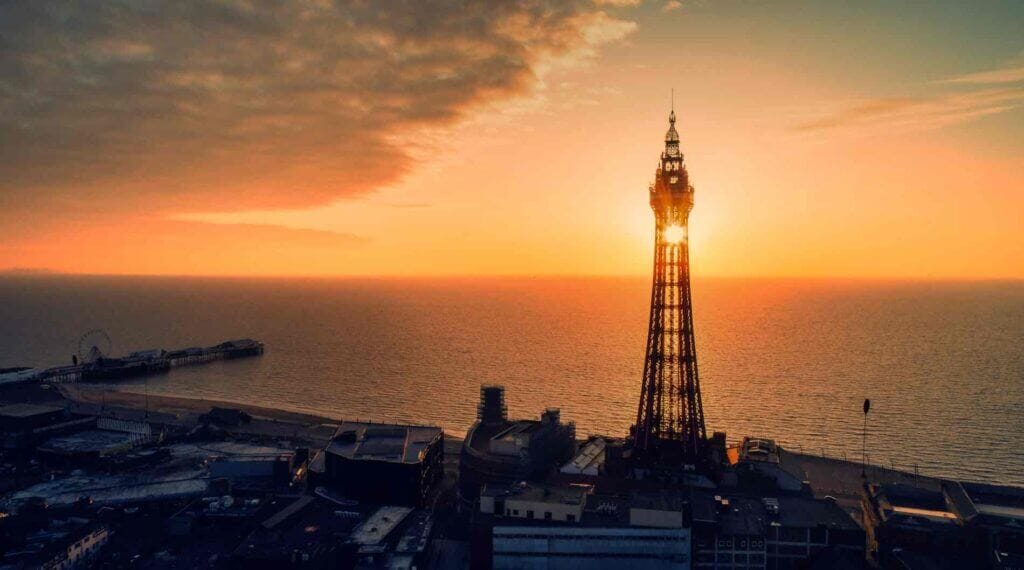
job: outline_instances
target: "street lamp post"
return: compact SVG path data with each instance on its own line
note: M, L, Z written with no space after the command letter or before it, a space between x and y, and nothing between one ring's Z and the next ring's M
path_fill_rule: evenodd
M868 415L871 405L870 399L864 399L863 410L864 417L862 435L862 478L866 478L866 428Z

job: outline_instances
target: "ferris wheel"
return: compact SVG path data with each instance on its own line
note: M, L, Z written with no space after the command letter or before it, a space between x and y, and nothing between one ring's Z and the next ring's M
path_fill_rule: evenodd
M93 363L104 357L109 357L112 353L112 342L108 334L103 329L92 329L80 336L78 343L77 356L80 364L86 364Z

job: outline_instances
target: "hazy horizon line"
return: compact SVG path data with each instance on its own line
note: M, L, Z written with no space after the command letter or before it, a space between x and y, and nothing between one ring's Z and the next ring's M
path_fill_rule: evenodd
M270 280L474 280L515 279L519 280L540 279L650 279L650 273L608 274L509 273L471 274L462 273L440 274L229 274L203 273L101 273L67 272L42 268L0 268L0 277L74 277L97 278L157 278L182 279ZM956 276L844 275L817 275L695 274L693 279L750 280L831 281L878 281L901 282L961 282L974 283L997 282L1024 282L1024 276L986 276L982 277Z

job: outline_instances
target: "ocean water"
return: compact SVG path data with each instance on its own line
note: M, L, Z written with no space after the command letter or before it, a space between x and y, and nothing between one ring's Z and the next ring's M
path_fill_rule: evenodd
M26 276L0 278L0 366L49 366L69 362L83 332L100 327L112 338L115 354L156 347L171 348L213 344L231 338L254 337L267 343L265 357L181 369L147 380L150 393L229 400L343 418L430 422L459 435L473 422L481 383L504 383L511 415L534 418L546 407L561 407L563 418L576 422L578 433L625 434L635 414L648 316L648 279L422 279L342 280L143 278ZM1023 282L944 283L841 280L698 279L694 284L696 330L701 382L708 430L726 430L731 441L749 435L771 437L795 449L854 459L861 457L862 399L872 398L866 449L871 461L933 475L1024 485L1024 290ZM143 391L147 384L140 380L119 384L120 390Z

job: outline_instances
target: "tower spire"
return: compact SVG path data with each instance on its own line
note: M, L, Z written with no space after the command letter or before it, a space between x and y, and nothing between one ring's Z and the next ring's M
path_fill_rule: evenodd
M703 463L707 448L706 431L698 377L691 299L688 236L688 218L693 205L694 190L690 183L679 147L679 136L675 129L674 92L669 118L670 126L666 136L666 147L648 196L655 218L655 252L648 340L636 423L631 431L632 454L642 465L668 467Z
M676 157L681 157L679 146L680 138L675 126L676 120L676 116L674 112L674 89L673 94L669 119L670 126L665 136L665 141L666 145L665 152L665 156Z

